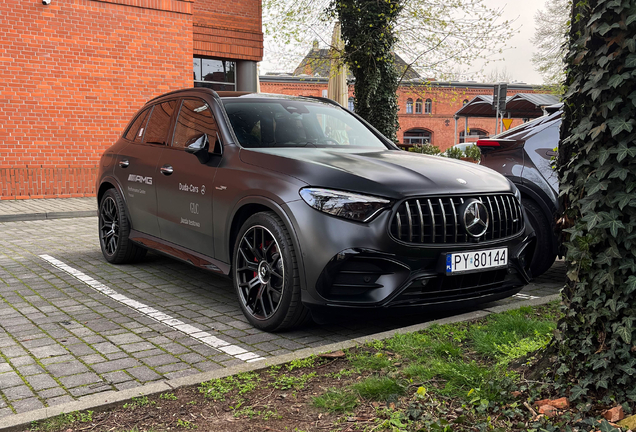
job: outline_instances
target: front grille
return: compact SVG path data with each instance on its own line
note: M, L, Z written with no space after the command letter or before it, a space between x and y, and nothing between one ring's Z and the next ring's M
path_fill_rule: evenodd
M489 227L485 234L479 238L483 241L502 239L518 234L523 228L523 221L521 207L517 199L513 195L506 194L502 195L486 195L470 197L442 197L409 199L400 204L396 213L391 222L390 232L393 237L404 242L420 244L434 244L465 243L475 241L466 231L463 225L460 210L466 200L474 198L480 201L485 205L490 217Z
M507 269L501 269L477 273L449 276L442 275L422 280L417 280L413 282L393 300L388 304L392 306L405 305L443 303L456 300L460 300L498 294L511 288L503 283L507 275Z

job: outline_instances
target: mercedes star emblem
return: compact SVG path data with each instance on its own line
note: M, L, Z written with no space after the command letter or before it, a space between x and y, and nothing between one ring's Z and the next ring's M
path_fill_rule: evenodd
M463 223L467 233L471 236L477 238L486 233L489 225L489 215L485 206L481 201L474 200L467 203L463 213Z

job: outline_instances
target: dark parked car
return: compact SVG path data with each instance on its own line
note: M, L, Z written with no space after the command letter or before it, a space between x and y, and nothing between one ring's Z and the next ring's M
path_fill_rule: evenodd
M240 306L248 320L256 327L271 331L298 325L310 317L309 310L409 309L425 306L440 309L467 306L512 295L529 281L525 256L534 250L534 234L525 223L517 189L503 176L470 163L404 152L351 112L327 100L272 95L219 92L198 88L169 93L148 102L134 117L119 140L102 156L98 178L99 234L103 254L110 263L121 263L141 259L149 248L217 273L232 276Z
M537 237L537 246L530 266L533 277L541 275L552 266L559 251L560 243L555 233L555 223L559 210L557 173L553 167L553 161L558 146L562 111L560 110L562 103L548 108L549 114L518 126L489 139L479 140L477 144L482 153L481 164L503 174L515 184L521 193L522 204Z

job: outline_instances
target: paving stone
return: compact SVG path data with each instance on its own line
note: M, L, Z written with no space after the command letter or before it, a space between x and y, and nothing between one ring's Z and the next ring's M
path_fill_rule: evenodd
M29 387L25 385L20 385L14 387L3 389L3 393L9 402L33 397L35 396Z
M42 408L44 408L44 404L36 398L30 398L26 399L20 400L11 403L16 412L17 413L21 413L31 411Z
M14 357L11 358L11 362L14 367L17 367L27 365L31 365L36 363L35 361L32 357L27 355L28 356Z
M5 362L6 363L0 363L0 373L9 372L7 371L12 371L13 369L10 364Z
M6 416L8 416L14 414L14 412L9 408L0 408L0 419Z
M117 372L113 372L102 374L102 378L106 383L114 384L132 380L131 376L124 371L118 371Z
M142 341L142 342L120 345L120 348L125 351L130 353L134 352L143 351L155 348L153 344L148 342Z
M67 345L66 348L75 356L83 356L93 354L97 353L95 351L95 350L86 344L82 343L76 343L78 344Z
M46 368L52 375L56 377L60 377L78 374L80 373L87 372L88 368L77 360L73 360L67 362L48 365Z
M46 399L53 398L58 396L67 394L66 390L61 387L55 387L53 388L41 391L37 391L40 398Z
M120 360L108 361L96 364L92 366L95 372L99 374L120 370L131 368L137 366L141 366L141 364L138 360L131 358L125 358Z
M96 383L103 383L102 379L92 372L88 372L84 373L70 376L61 378L60 380L67 389L79 386L88 385Z
M17 373L11 371L0 374L0 390L24 384L24 382Z
M142 384L132 380L133 381L129 381L120 383L113 385L115 386L117 390L123 390L138 387L142 385Z
M122 351L117 347L117 346L112 343L108 342L104 342L100 343L92 344L92 348L102 354L109 354Z
M161 355L146 357L140 360L146 364L152 367L157 366L178 362L179 360L173 356L168 354L163 354Z
M102 385L100 386L90 386L76 387L69 390L69 393L73 396L77 398L87 395L112 390L112 387L109 385Z
M36 348L29 349L30 354L39 359L50 357L58 356L68 354L68 351L61 345L56 344L54 345L49 345Z
M31 386L34 390L38 391L59 386L57 382L46 373L42 373L42 374L30 376L26 377L26 379Z
M129 369L127 369L127 372L139 381L144 382L156 380L161 378L161 376L149 368L144 366Z
M83 362L89 365L105 361L107 360L102 356L98 354L91 354L93 355L89 355L81 357L80 358Z

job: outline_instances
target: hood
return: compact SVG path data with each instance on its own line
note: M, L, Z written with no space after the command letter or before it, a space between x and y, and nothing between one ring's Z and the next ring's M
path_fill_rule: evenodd
M510 184L506 178L490 169L468 162L436 156L423 155L404 151L351 148L291 148L241 149L240 158L245 163L290 175L314 187L321 187L399 199L404 197L418 195L438 195L501 192L508 192L512 190Z

